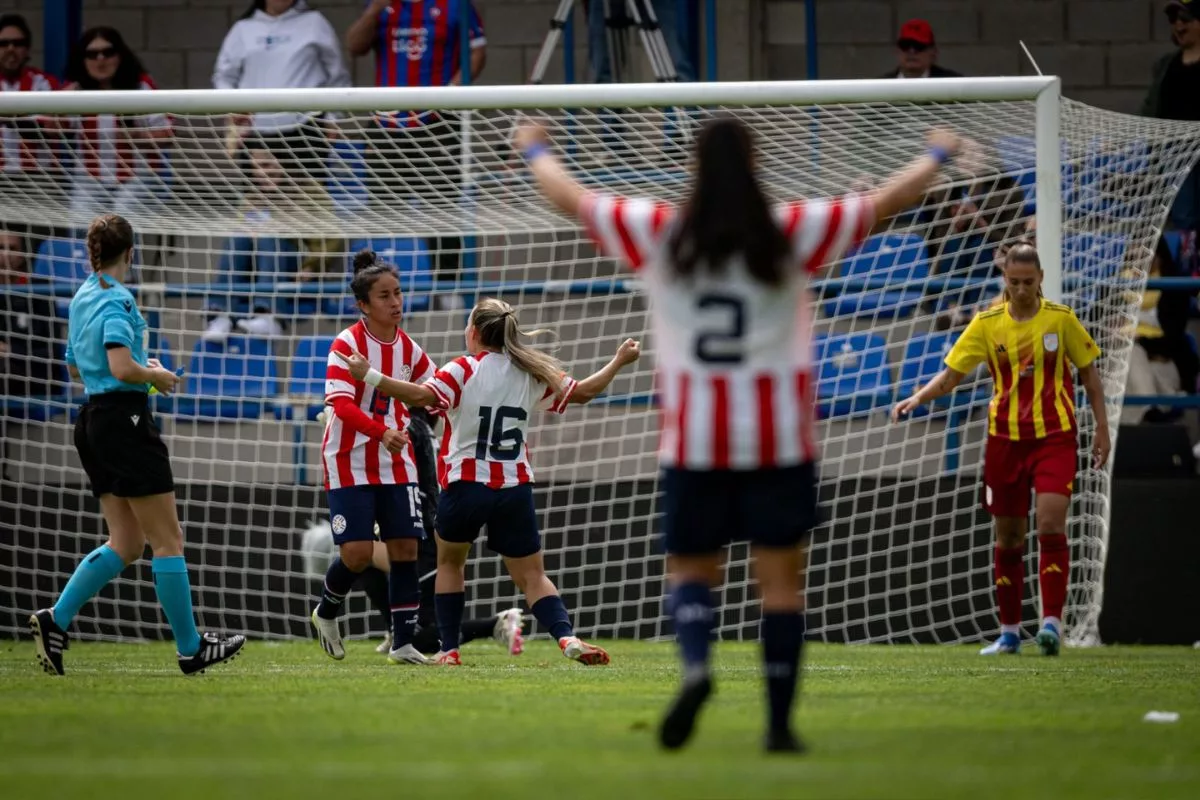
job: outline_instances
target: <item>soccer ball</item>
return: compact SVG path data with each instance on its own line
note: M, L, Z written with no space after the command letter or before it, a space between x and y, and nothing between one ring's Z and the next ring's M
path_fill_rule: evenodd
M306 574L314 578L322 578L336 555L337 550L334 544L331 523L326 519L312 520L308 528L302 532L301 553Z

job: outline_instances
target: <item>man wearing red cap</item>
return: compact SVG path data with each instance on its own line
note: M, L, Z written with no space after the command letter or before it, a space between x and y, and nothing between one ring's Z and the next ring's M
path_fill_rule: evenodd
M924 19L912 19L902 24L897 41L898 59L898 67L882 76L886 78L963 77L960 73L947 69L936 64L937 49L932 26Z

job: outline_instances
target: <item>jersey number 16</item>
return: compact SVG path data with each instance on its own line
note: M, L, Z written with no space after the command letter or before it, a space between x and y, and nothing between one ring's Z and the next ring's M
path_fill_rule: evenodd
M477 460L513 461L519 459L524 443L523 431L518 427L505 427L510 422L523 423L527 418L527 412L523 408L507 406L502 406L496 409L489 407L480 407L479 428L475 456Z

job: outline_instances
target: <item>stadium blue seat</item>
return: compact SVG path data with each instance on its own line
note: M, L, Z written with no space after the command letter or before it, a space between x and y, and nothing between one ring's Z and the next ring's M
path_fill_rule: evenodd
M312 421L324 407L326 365L329 353L334 337L317 335L303 338L299 340L290 364L290 376L287 386L288 403L277 404L275 415L281 419L292 419L293 407L290 403L300 403L307 400L308 404L305 408L305 418Z
M270 236L257 237L237 236L229 239L222 253L218 266L218 284L247 283L275 283L295 280L301 266L301 255L298 243L294 240ZM254 295L231 294L223 304L230 313L244 314L254 309L265 307L278 314L311 314L316 312L318 302L313 298L299 299L275 295L258 297Z
M369 202L369 192L367 184L369 170L366 158L367 143L363 141L355 141L340 139L332 142L327 161L327 173L326 188L338 212L354 212L359 210Z
M1096 233L1082 233L1063 235L1063 274L1076 280L1064 288L1064 303L1073 307L1077 313L1082 313L1097 301L1105 282L1119 275L1124 265L1126 250L1125 236Z
M886 318L910 315L918 306L923 296L923 288L918 284L927 278L929 270L923 237L913 234L880 234L869 238L843 261L840 270L841 277L878 278L897 288L884 290L872 289L867 290L849 289L824 302L824 311L829 316L851 316L868 314Z
M92 269L85 242L80 239L48 238L42 242L34 259L33 274L49 280L65 282L75 285L80 284L92 273ZM56 310L61 319L66 319L69 306L69 298L55 300Z
M1183 232L1176 230L1166 231L1162 234L1170 252L1172 257L1177 265L1179 264L1183 239Z
M881 336L868 333L843 334L818 337L816 344L818 379L817 386L818 409L821 417L858 416L871 413L874 409L890 405L894 397L891 371L887 356L887 344Z
M200 341L195 347L187 373L188 380L184 392L175 397L175 412L178 416L205 419L255 419L261 415L265 406L278 394L278 378L275 358L267 339L233 336L221 343Z
M902 398L909 396L938 374L944 367L944 359L960 335L962 331L942 331L912 337L906 344L898 382L897 396ZM989 386L982 386L972 390L957 391L934 402L933 407L942 407L972 405L987 402L993 392ZM924 416L930 412L930 405L924 405L912 412L913 417Z

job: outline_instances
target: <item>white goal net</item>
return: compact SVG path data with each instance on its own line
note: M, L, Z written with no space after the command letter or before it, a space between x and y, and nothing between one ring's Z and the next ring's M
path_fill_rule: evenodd
M656 525L655 346L637 281L596 251L576 222L554 214L541 199L507 143L516 115L536 110L553 125L556 147L583 181L600 190L681 201L688 185L688 150L696 126L719 111L750 122L758 138L761 175L777 199L832 195L872 184L919 153L930 126L950 126L970 141L922 203L826 272L815 285L824 521L813 540L808 591L811 631L830 642L949 642L977 640L995 630L990 523L978 504L989 380L981 373L925 414L897 427L885 421L889 406L931 375L973 309L997 294L996 256L1014 240L1037 237L1051 293L1073 307L1100 345L1110 421L1118 418L1138 297L1175 187L1200 154L1197 127L1118 115L1059 99L1056 79L1031 79L329 91L68 93L0 98L0 135L25 154L22 168L0 172L0 227L28 242L29 282L4 286L7 314L33 316L20 346L61 360L66 300L89 269L77 228L106 210L127 215L138 232L135 290L152 327L151 354L188 372L185 392L158 400L158 421L171 450L195 598L204 626L268 637L308 636L307 621L329 549L319 453L324 366L330 338L356 318L346 285L353 252L368 246L399 268L406 300L404 329L440 364L462 353L466 310L482 296L500 296L517 306L522 325L553 328L560 356L577 375L597 369L626 335L642 338L645 357L590 406L535 421L530 441L547 563L581 631L593 636L655 637L671 633L661 609L662 563ZM9 348L0 503L0 635L17 635L30 611L51 603L81 556L104 541L103 524L73 450L71 432L82 389L66 384L60 366L46 377ZM1065 622L1074 643L1096 642L1111 495L1109 474L1086 465L1095 423L1079 395L1081 471L1069 524L1073 568ZM130 568L79 615L75 633L85 638L122 639L169 637L144 561ZM723 597L722 634L748 638L758 631L744 548L734 547ZM469 568L469 613L492 614L519 599L494 556L478 547ZM361 595L351 603L351 633L381 632ZM1036 620L1036 585L1031 568L1024 619ZM379 116L377 108L420 109Z

